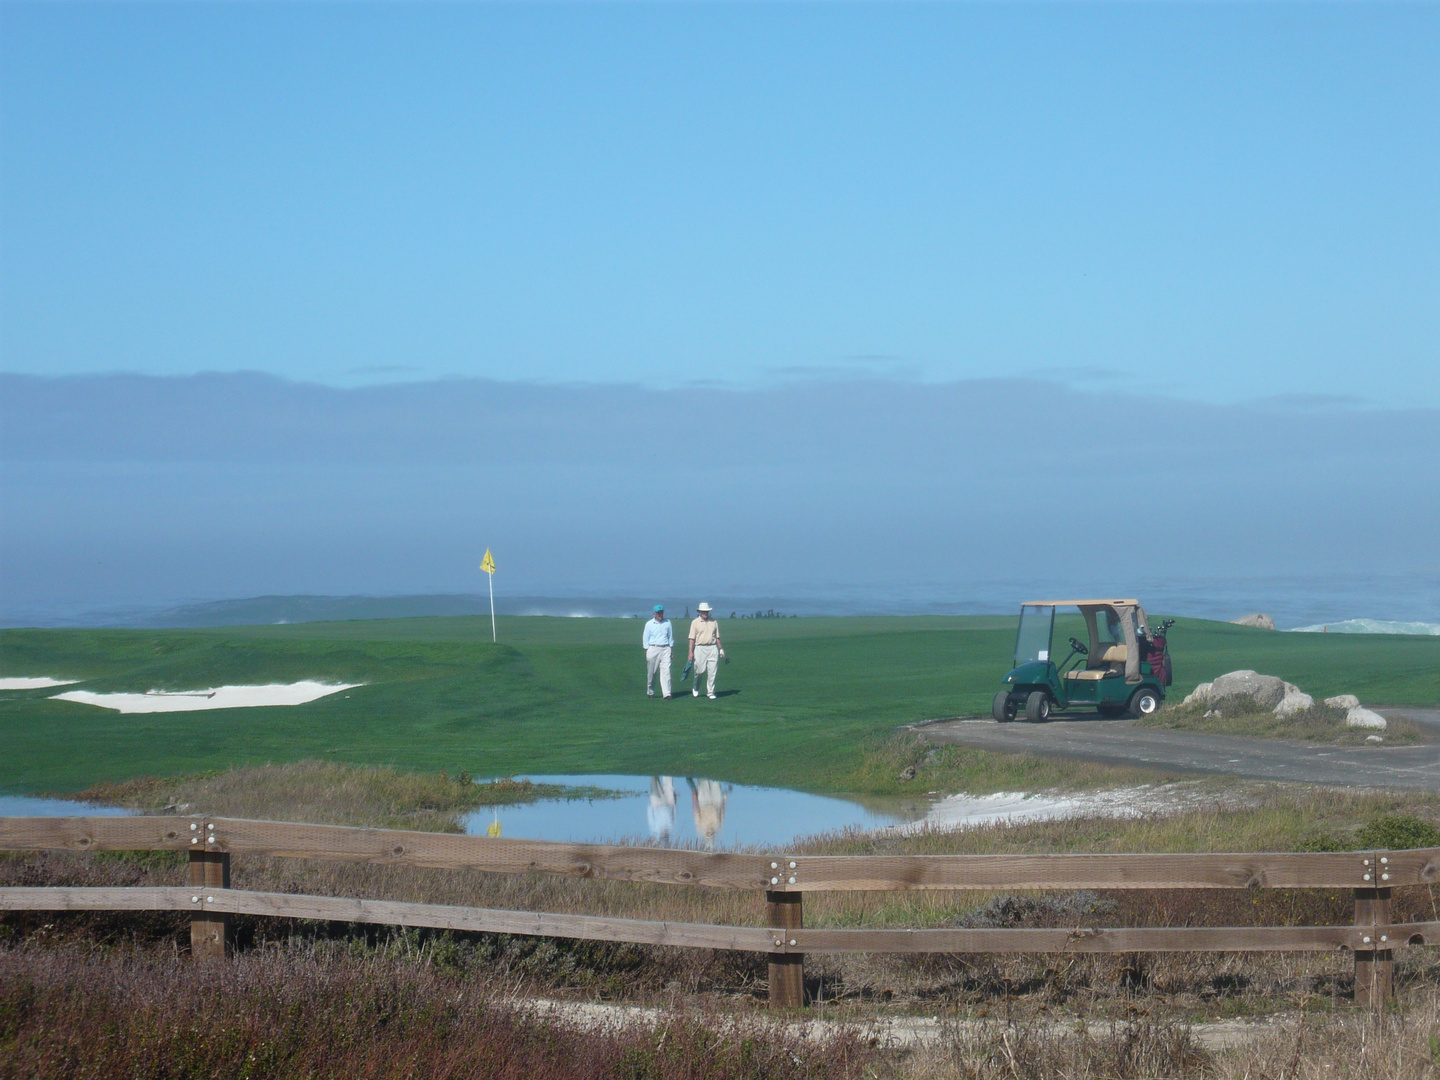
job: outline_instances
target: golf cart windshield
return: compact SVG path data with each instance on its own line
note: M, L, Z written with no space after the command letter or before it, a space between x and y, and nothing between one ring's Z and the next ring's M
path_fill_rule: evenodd
M1021 611L1015 654L1015 668L1032 661L1048 661L1050 657L1051 638L1055 611L1054 606L1036 605L1023 605Z

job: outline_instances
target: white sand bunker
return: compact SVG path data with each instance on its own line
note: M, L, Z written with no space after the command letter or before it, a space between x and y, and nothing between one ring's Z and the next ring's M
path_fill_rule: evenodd
M942 831L1004 823L1083 817L1117 817L1128 818L1175 813L1191 808L1200 801L1214 801L1197 790L1180 790L1179 785L1159 788L1144 786L1075 794L1003 792L982 796L959 794L942 799L934 804L923 820L893 827L892 831L903 834L933 830Z
M80 680L70 679L56 679L48 677L2 677L0 681L0 691L11 691L41 689L72 684Z
M125 713L181 712L267 706L299 705L364 684L330 684L311 681L303 681L290 684L249 685L225 686L193 691L169 691L151 690L144 693L98 693L86 691L73 691L55 695L56 699L95 705Z

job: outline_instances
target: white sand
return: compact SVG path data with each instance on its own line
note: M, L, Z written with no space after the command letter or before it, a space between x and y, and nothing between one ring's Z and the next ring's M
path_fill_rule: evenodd
M1192 808L1197 802L1214 800L1197 789L1181 790L1181 784L1160 789L1148 786L1072 794L1005 792L982 796L973 796L962 793L938 800L923 820L893 827L893 831L905 834L929 830L953 830L1005 822L1018 822L1079 817L1116 817L1127 818L1174 813Z
M97 693L86 691L72 691L54 696L58 699L94 705L126 713L184 712L236 708L303 704L362 684L328 684L310 681L288 684L224 686L194 691L164 691L152 690L145 693Z
M0 691L41 689L72 684L79 681L72 679L66 680L47 677L6 677L0 679Z

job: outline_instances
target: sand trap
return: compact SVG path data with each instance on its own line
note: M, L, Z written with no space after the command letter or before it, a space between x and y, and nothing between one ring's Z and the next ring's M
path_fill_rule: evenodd
M197 691L164 691L152 690L145 693L97 693L86 691L73 691L55 695L56 699L95 705L125 713L181 712L222 709L303 704L362 684L328 684L310 681L288 684L224 686Z
M940 800L934 804L925 818L916 822L892 827L892 831L905 834L928 830L953 830L1005 822L1019 822L1080 817L1136 817L1174 813L1192 808L1199 801L1214 801L1198 791L1182 791L1176 788L1158 789L1148 786L1074 794L1004 792L981 796L958 794Z
M0 691L7 691L41 689L72 684L80 680L71 679L56 679L48 677L36 677L32 678L20 677L6 677L0 679Z

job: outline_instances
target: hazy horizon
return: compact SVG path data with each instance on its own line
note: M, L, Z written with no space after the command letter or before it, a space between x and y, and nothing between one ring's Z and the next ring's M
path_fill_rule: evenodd
M1219 406L1118 393L1086 393L1041 380L800 382L759 390L675 390L460 380L344 390L250 374L190 376L0 376L0 565L6 613L88 611L264 596L471 594L484 589L478 558L490 546L501 566L497 581L506 596L764 596L877 604L968 604L997 582L1130 592L1138 580L1199 593L1205 582L1303 580L1324 618L1433 618L1440 512L1440 411L1428 409L1379 410L1295 403ZM1367 581L1393 580L1388 600L1358 611ZM1418 594L1396 610L1408 572ZM1327 581L1336 598L1343 610L1324 609Z

